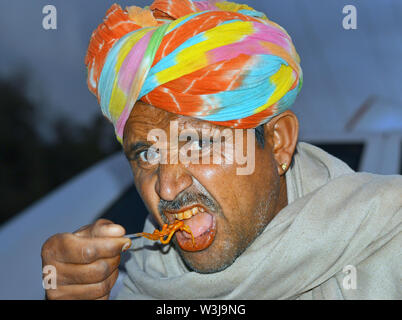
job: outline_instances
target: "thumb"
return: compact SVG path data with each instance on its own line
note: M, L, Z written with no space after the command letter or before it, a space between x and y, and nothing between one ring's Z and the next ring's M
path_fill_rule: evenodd
M94 227L91 233L93 237L105 237L116 238L120 238L122 239L118 239L121 244L121 251L123 252L130 248L132 243L130 238L123 238L126 233L126 232L125 228L120 225L111 222L109 223L102 224Z
M91 236L94 237L123 237L126 233L125 229L121 225L112 223L108 223L110 224L95 225L91 231Z

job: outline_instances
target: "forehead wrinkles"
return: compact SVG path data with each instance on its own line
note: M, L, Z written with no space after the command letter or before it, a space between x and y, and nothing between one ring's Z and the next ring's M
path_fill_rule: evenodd
M134 135L141 131L141 133L146 132L155 128L163 128L169 125L169 121L174 117L167 112L163 112L151 106L148 107L134 108L127 122L126 126L128 126L128 131L133 131Z
M170 113L139 101L135 105L126 123L124 131L124 143L131 143L137 141L146 141L147 139L148 132L153 129L158 128L163 129L169 126L169 123L176 115Z
M159 112L154 114L151 110L147 113L135 114L130 117L126 124L128 134L133 134L138 137L146 138L149 132L153 129L160 129L164 130L168 137L170 134L170 127L173 122L177 122L179 131L187 129L209 129L207 130L216 129L220 128L205 121L199 120L192 118L184 116L172 114L167 112L159 113Z
M174 114L139 101L134 107L126 124L124 137L127 142L142 141L146 141L150 131L154 129L160 129L165 131L167 137L170 137L170 125L175 120L178 124L178 133L183 130L194 129L201 132L202 129L207 130L206 132L210 134L216 131L221 131L228 128L224 127L201 120L185 116Z

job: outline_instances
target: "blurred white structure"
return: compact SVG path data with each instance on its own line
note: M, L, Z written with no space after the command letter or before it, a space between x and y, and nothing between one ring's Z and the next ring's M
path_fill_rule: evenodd
M388 134L394 132L402 132L402 101L396 101L392 99L389 99L372 95L360 106L344 128L348 131L359 132L374 132L380 134Z
M364 145L362 157L357 171L369 172L381 174L397 174L401 171L402 153L402 102L397 102L390 99L380 98L376 96L370 96L366 100L357 110L352 116L346 124L343 132L333 132L329 131L313 132L301 132L301 140L313 143L342 144L361 143Z

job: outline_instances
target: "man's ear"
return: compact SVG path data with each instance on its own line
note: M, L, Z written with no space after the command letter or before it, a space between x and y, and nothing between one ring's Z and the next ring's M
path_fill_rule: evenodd
M299 124L296 115L292 111L288 110L271 119L267 124L265 128L265 134L268 134L269 140L272 146L272 151L277 164L278 171L279 175L283 175L290 166L297 143L299 130Z

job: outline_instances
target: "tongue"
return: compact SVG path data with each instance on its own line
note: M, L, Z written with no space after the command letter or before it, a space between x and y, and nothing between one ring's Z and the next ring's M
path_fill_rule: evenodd
M189 226L192 232L194 237L197 237L205 232L210 228L212 227L213 221L213 217L209 214L205 212L201 212L189 219L184 220L185 224ZM186 238L191 238L190 234L186 232L183 232Z

